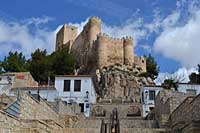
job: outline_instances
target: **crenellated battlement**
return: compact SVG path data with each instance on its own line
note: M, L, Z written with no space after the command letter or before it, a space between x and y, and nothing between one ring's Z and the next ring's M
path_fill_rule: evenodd
M77 28L74 26L69 25L65 24L61 30L58 32L59 36L57 36L57 42L61 43L64 45L67 43L62 43L64 41L62 41L58 42L64 38L65 38L65 42L68 41L70 42L68 47L76 59L79 64L77 65L82 66L86 66L91 65L96 68L100 69L107 66L118 64L130 66L134 66L132 65L135 64L141 65L142 69L146 70L146 63L144 59L138 60L133 57L135 57L134 52L134 41L132 37L130 36L126 36L121 38L117 38L111 37L107 34L101 32L101 19L98 17L94 16L89 19L87 24L84 27L82 32L77 36L76 34ZM67 29L67 32L63 32L62 29ZM59 46L60 48L60 43Z
M123 37L124 40L129 40L133 41L133 37L129 36Z
M117 42L123 42L123 40L125 39L121 38L110 37L108 34L104 33L100 32L102 33L100 33L97 35L97 39L107 39L108 41Z
M100 22L101 24L101 19L97 16L92 16L89 20L89 21L93 21Z
M77 27L72 25L66 24L62 25L66 28L77 29Z

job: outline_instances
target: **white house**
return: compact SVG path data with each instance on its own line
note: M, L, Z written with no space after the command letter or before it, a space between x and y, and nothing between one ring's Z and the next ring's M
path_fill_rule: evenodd
M0 95L4 93L8 95L11 89L13 82L14 76L0 75Z
M200 94L200 84L195 84L183 83L179 83L178 86L178 92L188 93L193 95L197 95Z
M144 86L141 90L140 94L141 98L142 108L143 108L142 115L144 118L150 111L150 110L154 108L155 106L155 98L160 91L164 89L163 88L162 86Z
M68 103L75 103L79 104L81 108L81 112L84 112L85 116L89 117L90 109L90 104L95 104L96 102L96 97L95 86L91 75L61 75L55 77L55 88L57 89L58 93L58 97L60 98Z
M143 117L144 117L149 113L151 109L155 107L155 98L159 92L160 91L164 89L162 86L144 86L141 90L140 94L141 98L141 100L143 111ZM200 85L196 84L180 83L178 85L177 91L180 92L185 93L189 94L188 93L192 95L196 95L200 94ZM176 89L172 88L173 91L176 91L174 90Z

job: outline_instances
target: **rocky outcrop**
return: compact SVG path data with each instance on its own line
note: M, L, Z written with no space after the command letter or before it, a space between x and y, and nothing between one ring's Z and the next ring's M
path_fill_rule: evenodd
M152 85L154 84L152 79L148 77L143 77L139 76L141 73L141 68L138 66L129 67L124 65L118 65L120 64L112 66L105 68L104 67L101 71L97 71L97 79L99 87L98 88L97 92L99 95L101 97L105 99L106 98L110 99L108 98L124 99L125 101L138 102L139 102L140 89L142 85Z

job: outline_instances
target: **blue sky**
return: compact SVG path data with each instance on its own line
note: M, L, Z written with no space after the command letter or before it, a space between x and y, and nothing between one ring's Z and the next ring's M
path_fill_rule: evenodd
M200 0L130 0L58 0L34 0L30 1L24 0L1 0L0 5L0 61L10 51L21 51L25 54L27 58L30 56L31 51L33 51L37 48L46 49L50 52L54 51L55 39L55 34L62 24L67 23L75 24L80 30L90 16L98 16L103 20L102 30L112 36L117 37L121 37L125 35L133 36L135 41L135 51L137 55L142 55L150 53L154 56L160 68L161 73L172 73L184 68L184 71L193 71L196 64L200 63L200 57L197 57L199 52L200 44L197 44L200 42L199 35L200 31L198 25L200 25L200 7L199 9Z

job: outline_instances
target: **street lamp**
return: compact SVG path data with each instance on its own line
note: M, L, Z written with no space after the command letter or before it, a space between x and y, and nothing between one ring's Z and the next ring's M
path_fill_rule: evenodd
M90 92L86 91L86 95L85 99L86 97L85 102L88 102L89 97L89 93Z

